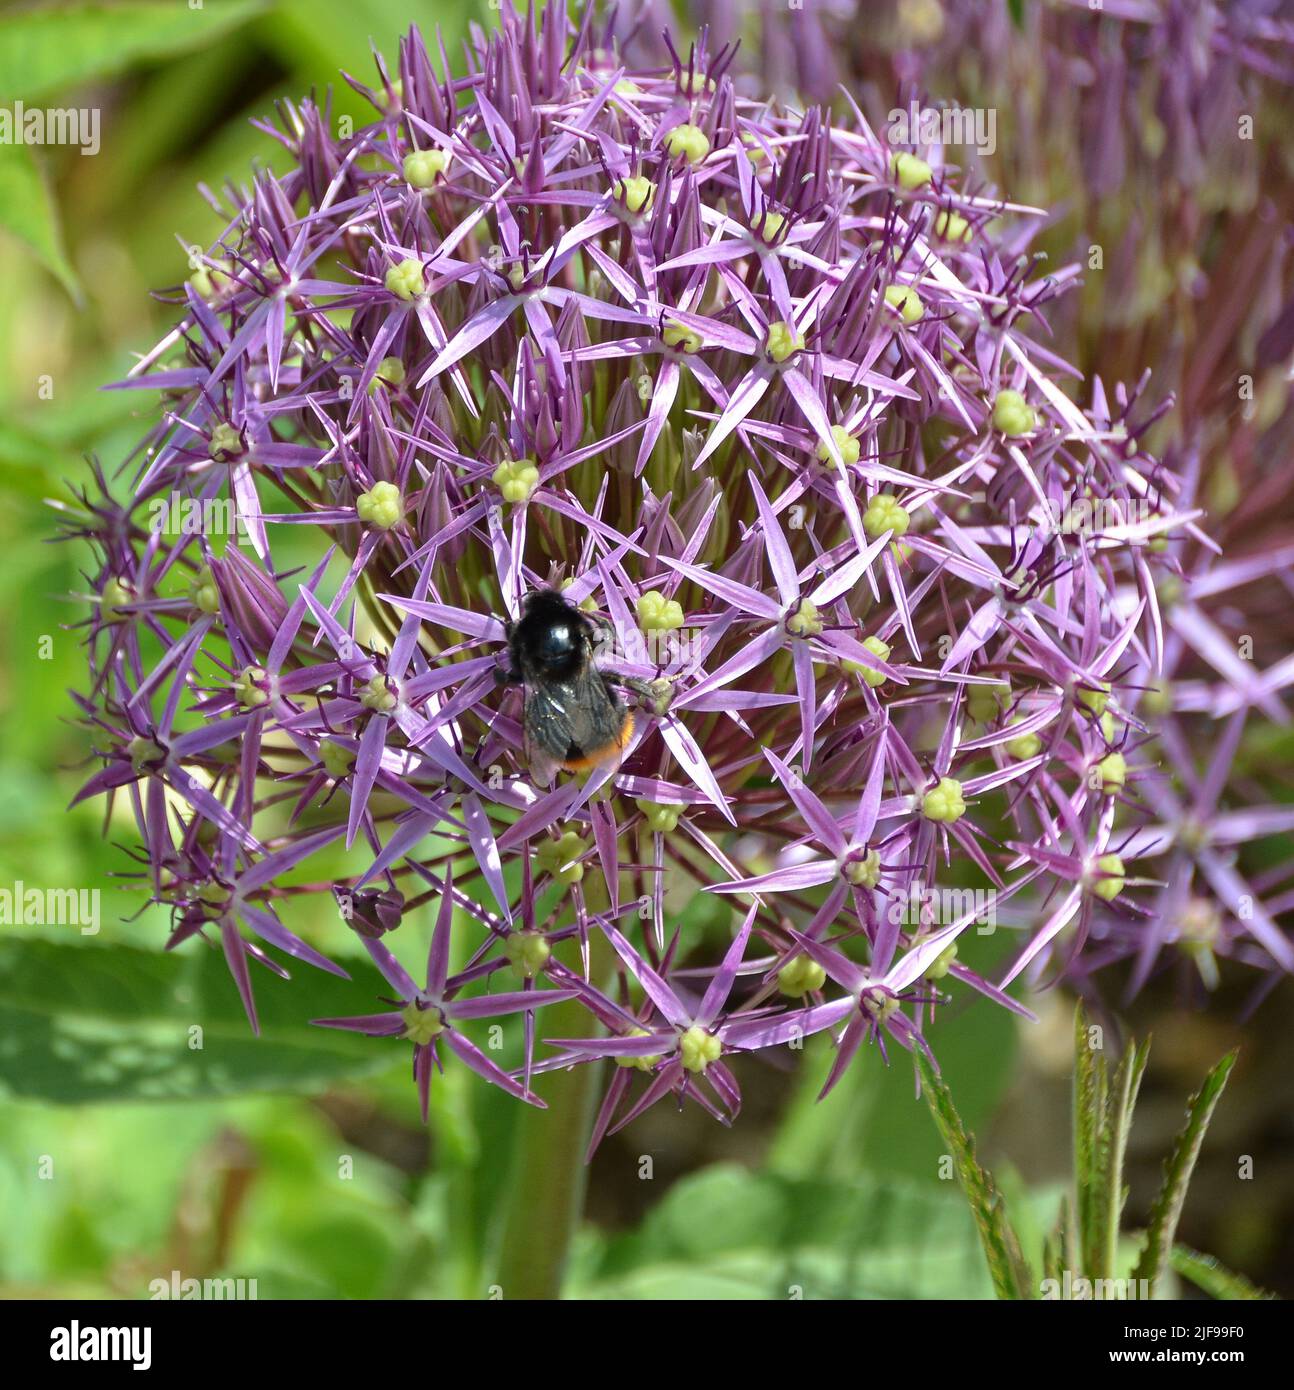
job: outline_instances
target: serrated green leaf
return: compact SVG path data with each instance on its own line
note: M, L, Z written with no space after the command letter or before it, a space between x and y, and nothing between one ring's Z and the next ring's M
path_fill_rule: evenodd
M123 946L68 946L30 938L0 942L0 1091L15 1096L64 1103L113 1100L197 1099L271 1090L299 1091L321 1087L342 1078L370 1076L399 1058L380 1041L311 1027L309 1017L360 1012L381 989L377 976L357 965L359 979L350 983L304 967L290 982L257 971L256 988L262 1036L252 1036L220 953L203 949L176 956Z
M1147 1280L1152 1297L1167 1264L1187 1190L1204 1136L1238 1054L1233 1051L1221 1059L1206 1077L1199 1091L1188 1102L1186 1124L1176 1137L1172 1150L1164 1166L1164 1181L1152 1208L1143 1251L1132 1274L1133 1280Z
M58 280L77 302L81 302L81 287L66 254L56 205L30 148L20 144L0 144L0 230L8 232L21 241Z
M1103 1227L1104 1239L1097 1266L1090 1277L1096 1279L1110 1279L1116 1275L1121 1221L1128 1190L1123 1178L1128 1138L1141 1081L1147 1064L1150 1044L1148 1040L1140 1044L1129 1046L1120 1061L1108 1099L1105 1121L1107 1144L1099 1211Z
M1216 1258L1177 1243L1171 1250L1170 1261L1173 1269L1215 1299L1237 1301L1272 1300L1276 1295L1253 1284L1246 1277L1223 1266Z
M1075 1009L1075 1062L1073 1086L1073 1131L1077 1234L1082 1272L1093 1278L1101 1262L1106 1239L1106 1224L1103 1202L1105 1191L1104 1176L1108 1168L1109 1148L1106 1126L1106 1098L1108 1086L1108 1070L1104 1054L1091 1047L1087 1014L1080 1003Z
M975 1221L996 1294L1001 1299L1016 1300L1036 1298L1034 1281L1021 1252L1018 1239L1009 1221L1004 1202L989 1173L976 1161L973 1140L966 1132L946 1085L923 1053L916 1049L915 1056L923 1090L939 1133L951 1152L959 1181Z
M192 9L186 3L160 4L135 2L122 4L80 3L41 6L0 17L0 91L7 100L35 98L79 82L115 74L142 60L159 58L207 45L220 35L240 25L264 9L263 0L226 0Z

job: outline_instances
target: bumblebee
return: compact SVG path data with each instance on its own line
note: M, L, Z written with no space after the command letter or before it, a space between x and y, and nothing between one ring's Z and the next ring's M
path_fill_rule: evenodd
M500 685L521 684L525 692L523 722L527 760L534 780L548 786L558 769L578 772L620 763L635 728L634 713L619 697L610 678L597 670L593 658L605 635L597 624L553 589L531 591L523 601L520 619L504 625L510 656L510 667L495 673ZM645 683L624 678L617 682L632 690L648 689Z

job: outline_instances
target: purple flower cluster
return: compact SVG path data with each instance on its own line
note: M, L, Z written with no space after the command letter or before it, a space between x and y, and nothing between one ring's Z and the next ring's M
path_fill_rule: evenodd
M1147 708L1184 643L1203 641L1203 617L1165 623L1164 587L1180 583L1179 547L1207 547L1190 475L1162 465L1142 445L1155 417L1136 391L1083 385L1045 339L1048 304L1077 282L1075 266L1040 277L1022 249L1040 212L961 187L938 149L894 149L855 107L846 123L738 94L731 51L700 43L656 69L628 70L592 14L553 5L471 38L461 79L411 31L373 89L374 123L342 136L318 104L285 105L271 134L287 167L229 195L227 231L183 287L179 324L122 385L161 393L154 425L129 463L130 502L115 503L102 475L70 528L96 546L87 715L103 765L79 795L127 797L145 847L152 898L173 910L172 944L217 936L254 1027L253 966L287 974L276 954L346 973L281 920L293 897L338 905L396 994L387 1012L319 1022L410 1041L422 1100L445 1051L527 1102L535 1073L611 1057L617 1065L594 1139L670 1094L730 1121L741 1098L728 1058L831 1030L840 1045L832 1085L864 1041L923 1048L938 1003L963 988L1022 1013L1003 986L1078 959L1086 941L1150 964L1167 937L1162 895L1189 893L1182 855L1233 896L1243 890L1226 850L1271 811L1213 818L1214 771L1205 771L1189 806L1161 786ZM547 786L525 760L522 690L499 690L507 621L538 588L557 588L616 635L604 672L642 692L622 758ZM719 963L697 959L671 919L694 891L742 901L741 925ZM1236 918L1235 951L1256 965L1294 967L1289 938L1266 912ZM958 936L972 926L1018 931L1002 980L992 983L958 959ZM515 1012L525 1016L525 1066L505 1072L469 1036L476 1022ZM577 999L590 1028L536 1057L535 1010ZM425 983L414 981L383 942L412 933L428 904L437 904ZM365 866L342 881L300 883L312 857L347 847ZM588 967L594 939L615 963L609 981ZM1204 807L1211 840L1187 837Z

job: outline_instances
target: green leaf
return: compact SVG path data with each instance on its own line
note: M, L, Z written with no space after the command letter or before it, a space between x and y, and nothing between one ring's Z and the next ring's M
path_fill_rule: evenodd
M939 1133L951 1152L960 1184L973 1214L996 1294L1000 1299L1017 1300L1034 1298L1036 1294L1033 1278L1021 1252L1018 1239L1009 1221L1004 1202L991 1176L976 1160L973 1140L966 1132L947 1086L922 1051L916 1049L915 1056L923 1090Z
M82 297L80 284L66 254L56 206L30 147L19 144L0 144L0 229L9 232L30 249L40 261L60 282L79 305Z
M755 1172L724 1162L677 1181L647 1217L641 1230L602 1242L590 1231L563 1293L567 1298L713 1300L726 1299L992 1298L993 1289L980 1254L975 1225L963 1199L946 1183L868 1176L844 1183Z
M172 4L135 3L77 3L24 10L0 18L0 89L6 100L34 98L71 84L118 73L138 61L159 58L207 45L224 32L237 27L263 9L263 0L224 0L194 9L182 0Z
M34 939L0 941L0 1093L61 1103L113 1100L196 1099L261 1091L319 1089L341 1078L367 1076L405 1058L379 1040L312 1027L308 1018L364 1012L383 986L363 962L351 967L360 978L350 982L295 964L291 982L256 970L255 989L263 1035L252 1035L220 952L193 942L198 950L174 955L122 946L70 946Z
M1186 1124L1174 1141L1173 1149L1164 1166L1164 1180L1151 1212L1144 1248L1132 1275L1133 1280L1148 1280L1151 1297L1168 1263L1186 1193L1207 1127L1236 1060L1237 1052L1233 1051L1221 1059L1206 1077L1199 1091L1188 1103Z
M1084 1009L1080 1003L1075 1012L1075 1062L1073 1092L1073 1132L1077 1230L1082 1272L1094 1278L1102 1263L1106 1240L1107 1219L1103 1207L1106 1190L1104 1178L1108 1168L1109 1148L1106 1127L1106 1099L1108 1084L1108 1071L1104 1054L1091 1045L1089 1025Z
M1150 1045L1148 1040L1140 1044L1129 1046L1121 1059L1108 1100L1105 1125L1107 1142L1103 1188L1099 1206L1104 1226L1104 1243L1098 1266L1091 1276L1095 1279L1110 1279L1116 1274L1122 1214L1127 1196L1127 1187L1123 1180L1128 1138L1141 1081L1147 1064Z
M1216 1258L1177 1243L1171 1250L1170 1259L1173 1269L1215 1299L1237 1301L1269 1300L1277 1296L1253 1284L1246 1277L1223 1266Z
M1010 17L1017 30L1024 32L1024 0L1008 0L1008 9Z

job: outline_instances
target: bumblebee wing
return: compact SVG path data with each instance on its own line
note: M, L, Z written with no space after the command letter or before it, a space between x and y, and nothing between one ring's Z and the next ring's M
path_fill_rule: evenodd
M620 760L633 729L632 716L596 669L590 666L571 682L573 698L569 704L571 738L562 764L570 770L580 770Z
M527 684L523 722L526 760L533 779L538 783L546 786L551 784L556 773L563 763L572 738L571 722L563 696L564 686Z
M596 766L620 757L632 731L632 718L592 665L569 680L560 682L536 682L527 686L524 723L527 751L533 774L539 777L542 770L554 771L559 767L574 771Z

